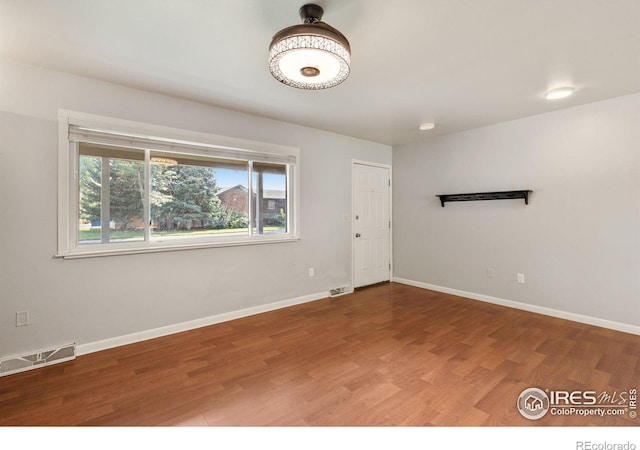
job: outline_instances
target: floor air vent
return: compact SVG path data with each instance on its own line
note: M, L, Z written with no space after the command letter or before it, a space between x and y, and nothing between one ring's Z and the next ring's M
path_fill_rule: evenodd
M75 359L75 343L57 348L19 356L10 357L0 360L0 377L25 371L63 362Z
M334 288L329 291L330 297L334 297L346 294L351 292L348 287L349 286L344 286L342 287Z

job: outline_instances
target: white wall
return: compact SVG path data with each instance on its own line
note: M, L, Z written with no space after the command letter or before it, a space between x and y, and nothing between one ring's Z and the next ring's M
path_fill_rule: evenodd
M8 62L0 60L0 212L0 357L71 343L85 344L264 304L326 292L331 288L351 283L350 224L342 222L342 215L350 213L350 172L352 158L390 164L392 157L388 146L83 78ZM301 238L300 242L71 260L56 259L57 108L290 146L300 147ZM30 311L32 325L15 327L15 312ZM315 278L308 277L308 267L315 267Z
M629 325L637 330L640 325L640 93L427 140L394 148L394 275L405 280L531 305L533 310L549 309ZM512 190L533 189L528 207L523 200L485 201L448 203L442 208L435 194ZM525 274L526 284L516 284L517 272ZM496 278L487 278L487 268L495 268Z

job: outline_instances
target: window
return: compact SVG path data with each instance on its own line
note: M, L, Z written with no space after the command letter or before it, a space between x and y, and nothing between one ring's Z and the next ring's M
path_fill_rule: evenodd
M97 256L106 254L133 253L188 248L289 241L297 239L296 190L297 149L115 120L67 112L60 112L60 157L59 218L58 255L66 257Z

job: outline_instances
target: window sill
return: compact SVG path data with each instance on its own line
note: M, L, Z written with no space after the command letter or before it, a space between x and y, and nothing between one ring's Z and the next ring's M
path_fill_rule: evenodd
M136 247L132 247L112 249L89 250L83 251L82 249L64 253L59 253L55 255L56 258L71 259L91 258L98 257L152 253L201 249L224 247L241 246L296 242L300 241L300 237L282 237L284 238L240 241L214 242L186 244L179 244L159 246Z

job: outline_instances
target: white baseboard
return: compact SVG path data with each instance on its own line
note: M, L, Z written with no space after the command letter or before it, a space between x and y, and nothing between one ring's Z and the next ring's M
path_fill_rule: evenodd
M517 309L559 318L633 334L640 335L640 327L634 325L597 318L559 310L499 298L460 290L401 278L394 277L392 281L403 284L458 296Z
M78 356L147 340L211 325L304 303L329 297L326 292L322 292L234 311L166 326L93 342L76 345L76 355ZM558 310L494 297L397 277L393 277L391 281L403 284L458 296L545 315L615 330L633 334L640 335L640 327L632 325Z
M184 322L107 339L88 343L80 344L76 345L76 354L79 356L124 345L130 344L202 327L250 316L291 306L321 299L328 297L327 293L323 292L257 306Z

